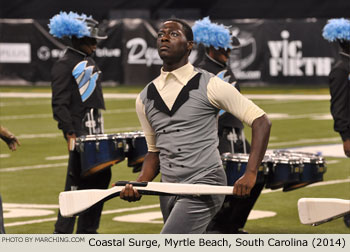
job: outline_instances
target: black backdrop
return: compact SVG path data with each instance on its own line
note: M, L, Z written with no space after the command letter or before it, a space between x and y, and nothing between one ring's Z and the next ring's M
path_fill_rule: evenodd
M313 17L320 18L343 17L349 17L350 4L350 0L215 0L203 0L199 1L179 0L104 0L97 1L93 0L0 0L0 18L23 18L48 19L61 10L66 11L75 11L93 15L99 21L110 18L111 11L121 11L126 15L141 15L141 12L128 12L125 10L142 10L147 11L150 18L157 19L173 14L181 18L192 18L196 19L200 16L203 17L208 15L213 19L230 19L253 18L275 19L286 18L304 18ZM136 16L129 16L133 18ZM144 18L142 16L137 17Z
M230 59L230 66L241 83L245 82L273 84L327 84L328 74L338 55L336 44L329 43L320 36L327 19L284 19L272 20L268 19L230 20L218 20L230 27L237 36L241 43L241 47L232 51ZM159 73L162 63L156 50L156 37L160 20L130 19L121 19L101 22L101 29L105 29L109 38L100 42L94 58L104 74L102 81L130 85L144 85L156 77ZM0 19L0 83L5 84L23 82L27 84L50 81L50 70L53 64L63 52L67 41L58 40L49 35L47 26L48 20L16 19ZM194 48L190 56L192 64L200 54L198 48ZM194 20L187 20L191 26Z

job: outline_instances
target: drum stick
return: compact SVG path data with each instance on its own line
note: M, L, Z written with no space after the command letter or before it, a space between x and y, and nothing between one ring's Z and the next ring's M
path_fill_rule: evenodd
M97 204L118 196L127 183L132 184L134 189L137 189L140 194L147 195L216 195L220 194L223 195L233 195L233 186L221 186L201 184L188 184L174 183L152 182L136 182L120 181L115 184L115 186L109 189L93 189L70 191L61 192L59 195L59 204L61 215L65 217L69 217L78 215L93 206Z
M350 200L339 199L335 198L302 198L298 200L298 209L300 222L303 224L310 224L314 226L324 223L343 216L350 213Z

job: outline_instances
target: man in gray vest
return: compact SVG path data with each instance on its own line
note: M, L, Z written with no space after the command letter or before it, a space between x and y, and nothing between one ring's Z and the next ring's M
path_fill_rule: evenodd
M136 101L136 110L147 140L148 152L145 158L142 169L136 181L152 181L160 171L162 182L194 184L227 185L226 177L218 149L217 116L220 108L233 114L242 121L252 127L251 153L245 173L234 185L233 194L240 198L248 196L256 181L257 169L263 158L267 147L271 124L264 111L240 94L236 88L210 73L201 69L194 68L189 62L188 58L193 46L193 35L191 27L184 21L177 19L169 19L162 24L158 33L157 44L158 52L163 62L161 73L155 80L148 84L138 97ZM160 202L164 223L161 233L204 233L210 221L220 209L224 199L224 195L211 195L207 196L160 196ZM120 195L123 200L135 201L141 198L137 190L133 189L132 184L127 184Z

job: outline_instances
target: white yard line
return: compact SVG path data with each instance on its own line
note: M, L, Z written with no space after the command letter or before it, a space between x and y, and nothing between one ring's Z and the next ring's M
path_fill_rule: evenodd
M250 99L261 100L330 100L330 95L312 95L292 94L288 95L284 94L247 94L246 97ZM51 93L35 93L13 92L0 92L0 98L51 98ZM110 99L136 99L138 94L132 93L125 94L117 93L105 93L103 98Z
M63 137L63 134L61 133L45 133L41 134L21 134L16 137L19 139L25 139L42 138L50 138Z
M268 147L282 146L292 146L296 144L316 143L329 142L339 142L340 140L340 138L338 137L335 137L331 138L327 138L309 139L300 139L295 141L281 142L273 143L269 143Z
M27 221L17 222L7 223L7 224L5 223L4 225L5 227L18 226L33 224L47 222L52 221L56 221L57 219L57 217L53 217L51 218L39 219Z
M330 100L330 95L308 95L292 94L288 95L284 94L246 94L248 95L243 95L250 99L257 100Z
M0 94L0 98L50 98L51 100L52 94L50 93L33 93L15 92L1 92ZM132 93L120 94L122 93L105 93L104 96L104 98L109 99L136 99L136 98L138 94Z
M60 156L54 156L46 157L45 160L59 160L68 159L69 156L67 155L64 155Z
M1 167L0 172L12 172L25 170L40 169L45 168L60 167L67 166L67 163L57 163L55 164L44 164L40 165L24 166L16 167L2 168Z
M22 101L14 101L4 102L0 102L0 107L4 107L11 106L9 107L20 106L31 106L42 105L47 104L47 105L51 104L51 101L49 100L40 100L36 101L30 100L24 100Z
M141 207L127 208L119 209L104 211L102 213L103 215L106 214L120 213L132 211L137 211L142 210L155 208L160 207L159 204L153 204L155 205L139 206ZM53 218L36 219L36 220L25 221L8 223L4 225L5 227L18 226L26 225L52 221L56 221L58 219L55 217L51 217ZM58 206L54 204L55 208L58 208ZM4 210L6 206L6 204L5 203L4 206Z
M345 179L341 180L336 180L320 182L314 183L306 186L303 188L310 187L315 187L319 186L330 185L344 183L349 183L350 181L350 179ZM278 189L276 189L274 190L268 189L262 190L261 194L263 194L275 192L281 192L282 190L282 188Z
M58 209L59 207L59 205L57 204L28 204L10 203L3 203L3 207L6 208L22 208L39 209Z
M44 118L51 118L54 116L51 114L27 114L25 115L18 115L4 116L0 116L0 120L10 120L27 119Z
M63 134L61 133L45 133L41 134L21 134L16 137L19 139L25 139L42 138L50 138L63 137ZM128 127L116 128L106 129L105 132L108 133L116 133L128 131L137 131L141 130L141 126L137 126L139 127Z
M269 113L267 114L269 118L269 119L276 120L286 120L299 119L303 119L307 118L313 120L332 120L332 118L331 114L327 113L312 113L308 114L292 115L287 114L283 113Z
M26 119L45 118L53 118L53 116L50 112L50 114L36 114L18 115L4 116L0 116L0 120L13 120ZM125 113L136 112L135 108L128 108L126 109L121 109L107 110L102 113L104 114L112 114Z
M292 119L298 119L309 118L315 120L332 120L331 114L327 113L315 113L296 115L291 115L284 113L269 113L268 115L270 119L276 120L283 119L281 120ZM24 115L16 115L4 116L0 116L0 120L18 120L27 119L48 118L53 118L52 114L28 114ZM102 113L104 114L110 114L129 113L133 113L137 111L133 108L129 108L127 109L123 109L107 110Z

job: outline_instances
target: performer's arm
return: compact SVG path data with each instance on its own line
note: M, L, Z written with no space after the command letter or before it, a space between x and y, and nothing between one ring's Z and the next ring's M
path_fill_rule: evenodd
M234 194L241 196L248 196L256 181L257 172L265 153L267 146L270 132L271 124L265 112L251 101L238 92L236 88L218 78L214 77L209 81L207 92L209 101L216 107L224 110L232 114L245 123L252 127L252 135L251 150L245 174L234 183Z
M343 146L344 152L347 157L350 157L350 121L349 114L350 102L348 82L348 73L343 69L337 68L332 70L329 76L329 83L331 98L331 113L334 120L334 130L339 133L343 141Z
M58 121L58 127L63 130L65 134L69 132L71 134L75 133L74 131L73 120L69 108L71 96L72 89L71 82L72 74L70 69L63 63L57 62L53 67L51 72L52 80L51 87L52 85L52 107L54 119Z
M252 133L251 150L250 154L246 168L246 171L242 177L235 182L234 187L233 193L239 196L244 196L249 195L251 190L255 184L257 174L257 170L261 163L264 157L267 147L270 133L271 123L265 114L253 121L252 128Z
M159 152L155 145L155 133L153 129L149 123L145 114L144 106L139 96L138 96L136 100L136 111L140 122L144 132L148 148L148 152L145 157L142 167L141 171L136 181L139 182L146 182L151 181L158 175L159 171ZM120 194L120 198L126 200L131 201L135 201L140 200L141 196L135 188L134 190L132 184L127 184Z

